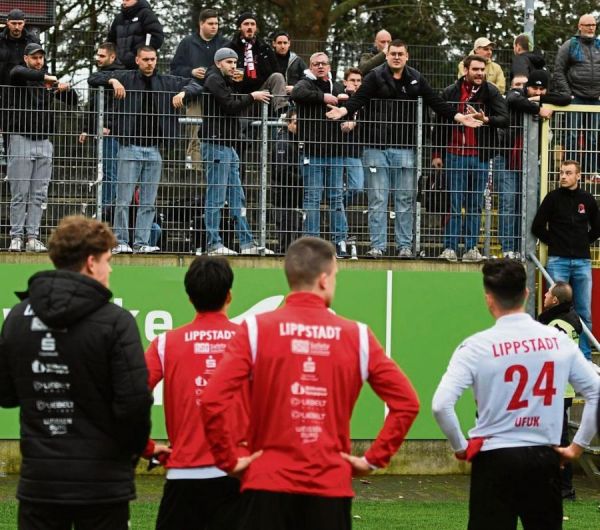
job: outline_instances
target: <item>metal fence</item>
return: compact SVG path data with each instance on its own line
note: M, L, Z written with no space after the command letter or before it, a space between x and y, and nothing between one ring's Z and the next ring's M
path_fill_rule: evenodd
M511 123L510 134L495 136L489 147L469 158L457 143L464 135L463 127L435 117L421 101L373 100L354 116L336 122L325 118L325 106L299 102L289 107L287 97L273 98L270 104L246 103L241 115L225 116L213 103L209 94L188 103L188 109L175 110L171 104L174 93L129 91L124 100L115 100L111 90L95 89L59 92L56 87L31 88L5 87L3 132L4 155L1 162L0 219L2 248L10 248L14 239L22 240L13 250L44 250L27 240L35 238L44 246L51 231L65 215L79 213L107 220L114 228L124 251L195 253L226 249L245 253L284 252L291 241L303 234L319 235L338 244L340 255L357 258L387 256L438 258L448 248L467 261L474 247L483 257L522 252L525 230L521 199L527 185L523 157L515 157L515 143L505 141L520 136L522 123Z

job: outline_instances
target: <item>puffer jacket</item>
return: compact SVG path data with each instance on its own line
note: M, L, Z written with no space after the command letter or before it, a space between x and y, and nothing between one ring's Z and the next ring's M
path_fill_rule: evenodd
M60 504L83 504L123 502L135 498L134 466L146 443L150 432L150 410L152 399L147 383L148 377L143 350L136 324L130 313L110 302L111 292L97 281L76 272L58 270L35 273L29 280L28 292L21 295L22 302L13 307L5 321L0 336L0 407L20 407L22 465L17 497L22 500Z
M553 82L553 87L556 92L581 98L597 100L600 96L600 37L588 38L576 35L561 45L556 55Z
M139 0L133 6L121 8L121 12L117 15L111 25L108 36L107 41L115 44L117 49L117 56L120 62L128 69L136 69L135 59L137 48L142 45L147 44L158 50L164 42L164 35L162 25L146 0Z

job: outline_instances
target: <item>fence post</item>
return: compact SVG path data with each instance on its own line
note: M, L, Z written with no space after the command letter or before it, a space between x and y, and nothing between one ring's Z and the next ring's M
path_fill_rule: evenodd
M417 188L415 195L416 199L415 206L414 229L415 237L415 257L420 257L421 251L421 245L420 241L421 237L421 203L418 198L419 183L421 183L423 166L422 162L423 150L423 100L420 96L417 101L417 125L416 154L416 175L415 184Z
M101 221L103 220L103 203L102 199L103 193L103 175L104 155L103 151L104 109L104 88L100 87L97 91L97 104L96 108L97 112L97 167L96 192L97 192L96 203L96 218ZM90 100L92 96L90 95Z
M264 249L266 246L266 217L267 195L267 184L268 154L268 149L269 129L268 125L269 109L269 103L262 103L261 128L261 134L260 187L260 237L259 244L261 255L264 255Z
M521 240L523 258L536 251L536 238L531 232L530 228L537 210L538 202L540 174L539 165L539 122L535 120L533 115L524 114L523 132L522 195ZM536 266L530 261L526 259L527 277L527 285L530 295L527 301L526 311L535 318L536 300L535 292L536 278ZM547 149L541 150L547 157Z

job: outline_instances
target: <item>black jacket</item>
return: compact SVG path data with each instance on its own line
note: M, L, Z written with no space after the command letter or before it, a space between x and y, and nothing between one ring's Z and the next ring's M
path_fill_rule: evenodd
M272 73L276 73L278 69L275 53L271 46L264 42L260 39L256 38L253 44L252 52L254 59L254 64L257 74L256 79L251 79L244 75L244 79L241 82L233 84L235 94L238 93L248 94L259 89ZM244 55L245 45L239 32L235 36L226 46L234 50L238 55L238 68L245 69L244 64Z
M474 130L478 156L481 161L490 160L496 153L498 148L505 144L506 129L509 125L509 116L507 104L497 88L493 84L484 81L478 91L466 102L478 110L482 110L489 119L489 123ZM454 123L446 118L446 124L443 124L443 120L439 119L440 124L434 127L433 136L433 145L442 149L449 147L452 137ZM443 99L451 103L455 113L459 111L459 103L461 96L461 86L465 78L463 77L443 90L441 95Z
M544 325L551 325L555 327L566 334L577 343L579 343L579 337L583 330L580 318L575 311L571 302L564 302L548 309L540 313L537 320ZM567 326L564 325L565 322Z
M78 100L77 93L71 89L61 92L46 88L44 82L46 70L37 70L18 65L13 68L10 73L10 84L16 88L11 89L11 108L6 112L7 132L19 134L32 139L46 139L55 132L55 122L58 115L54 108L55 100L72 106L77 104Z
M524 75L528 77L532 71L541 69L546 70L546 66L545 59L541 52L535 50L531 52L530 51L514 56L512 61L510 73L510 81L517 75Z
M94 135L98 133L97 129L98 109L98 91L94 90L90 91L89 110L86 114L87 120L83 130L89 134ZM104 99L104 117L103 119L104 127L109 129L111 135L113 134L114 122L115 117L114 113L115 103L114 94L111 88L104 91L103 97ZM99 69L99 72L112 72L124 70L124 66L117 60L110 65Z
M150 432L150 410L152 399L147 383L148 375L139 334L134 318L125 310L110 302L111 292L95 280L76 272L57 270L36 273L30 278L28 292L22 295L23 300L11 310L4 323L0 336L0 407L20 407L22 465L17 497L22 500L63 504L115 503L135 498L134 466L146 443Z
M239 142L239 116L243 110L253 105L255 99L249 94L237 95L233 88L233 84L230 78L226 78L214 64L207 71L204 84L203 111L203 122L199 134L203 141L211 142L231 147L237 147Z
M298 81L304 77L304 73L307 68L307 66L303 60L294 52L290 51L284 56L280 55L276 53L275 56L277 64L277 72L281 73L284 77L287 85L294 86Z
M164 41L163 29L162 25L146 0L139 0L132 7L121 7L121 12L116 16L111 25L108 36L107 41L115 44L117 49L117 57L127 69L136 69L135 59L137 48L142 45L148 44L156 50L160 49Z
M192 70L199 67L208 68L214 64L214 55L217 50L225 46L227 41L224 37L219 34L209 41L205 41L197 32L185 37L178 45L175 55L171 61L170 70L171 74L192 79ZM203 83L203 80L197 80L198 82Z
M112 89L108 82L111 78L117 79L125 88L127 92L125 99L114 100L113 135L118 136L120 145L145 145L158 146L178 138L180 129L178 119L180 112L172 106L172 97L181 91L185 92L184 104L188 104L192 98L199 97L202 92L202 86L191 79L154 73L151 77L144 76L139 70L126 70L124 71L100 72L92 74L88 80L89 87L96 87L103 86ZM146 121L140 123L141 118Z
M453 120L456 110L435 93L423 76L413 68L405 66L401 78L395 81L390 67L386 63L377 67L367 74L357 92L344 105L350 117L360 109L365 108L360 117L362 133L361 138L365 145L379 148L394 147L414 147L416 142L417 101L420 96L429 107L449 120Z
M11 38L8 28L4 28L0 33L0 85L5 85L10 84L9 74L13 67L19 65L23 65L24 50L27 44L32 43L40 43L39 39L36 34L26 29L24 29L19 39L15 39Z
M590 246L600 235L600 218L595 198L588 192L578 187L574 190L559 187L545 196L534 218L531 229L532 233L548 246L548 255L561 257L590 259Z
M336 96L344 91L344 87L339 83L330 80L326 81L317 79L310 72L295 85L290 96L297 106L298 126L298 140L304 143L304 150L307 155L318 156L343 156L344 149L342 144L344 140L340 126L340 122L327 119L325 113L329 110L324 101L324 95L328 93Z

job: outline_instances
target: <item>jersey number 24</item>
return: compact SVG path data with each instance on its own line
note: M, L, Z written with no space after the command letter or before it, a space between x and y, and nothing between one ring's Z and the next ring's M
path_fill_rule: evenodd
M527 407L529 403L529 399L524 399L523 396L529 377L529 373L527 367L523 365L511 365L507 369L504 375L504 382L512 382L517 378L517 385L512 397L507 407L507 410L515 410ZM554 362L549 361L544 363L536 380L532 390L532 395L538 397L543 397L543 406L552 406L553 397L558 392L554 386Z

